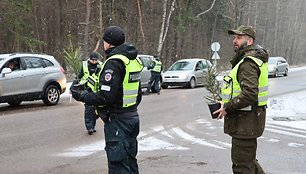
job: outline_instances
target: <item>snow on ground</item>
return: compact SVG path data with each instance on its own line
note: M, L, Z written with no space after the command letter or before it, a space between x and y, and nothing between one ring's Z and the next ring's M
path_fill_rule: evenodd
M267 122L270 123L286 126L296 128L302 129L306 130L306 106L305 108L306 100L306 86L304 91L297 92L295 93L285 94L281 96L271 98L270 97L268 101L267 118ZM289 72L301 70L305 70L306 68L306 67L299 67L297 68L290 68Z
M306 88L305 86L305 91L296 92L296 93L285 94L281 96L271 98L270 97L268 101L267 118L267 123L269 123L281 125L296 128L302 129L306 130L306 106L305 108L306 100ZM72 96L69 94L69 90L71 83L67 83L67 89L63 96ZM306 69L306 67L300 67L298 68L292 68L291 67L290 72L299 70L304 69Z

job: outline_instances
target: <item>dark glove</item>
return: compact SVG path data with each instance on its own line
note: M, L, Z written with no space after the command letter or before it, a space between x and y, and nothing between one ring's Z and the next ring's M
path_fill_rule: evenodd
M84 96L88 94L88 91L86 90L84 90L84 85L79 84L77 80L74 80L70 88L71 93L73 98L78 101L84 102Z
M88 91L86 90L77 90L71 89L71 93L73 98L78 101L83 102L84 102L84 98L88 93Z
M73 90L85 90L86 89L84 84L80 84L78 80L73 80L72 85L71 83L70 91Z

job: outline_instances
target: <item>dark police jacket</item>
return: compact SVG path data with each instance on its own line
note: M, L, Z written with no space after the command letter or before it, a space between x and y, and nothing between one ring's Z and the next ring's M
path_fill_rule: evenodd
M137 111L137 107L141 100L142 95L140 85L139 88L137 100L137 104L126 108L122 108L123 98L123 82L125 75L125 65L121 60L117 59L110 59L105 64L101 73L99 81L100 90L96 93L90 93L84 96L84 101L86 104L98 106L99 105L105 105L108 112L111 113L120 113L133 112ZM112 55L121 54L125 56L131 60L136 59L138 53L136 49L133 45L127 44L126 43L119 46L111 48L106 50L107 58L111 57Z

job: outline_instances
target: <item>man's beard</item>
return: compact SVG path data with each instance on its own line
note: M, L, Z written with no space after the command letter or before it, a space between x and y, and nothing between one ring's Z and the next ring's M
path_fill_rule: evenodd
M235 52L238 52L244 49L248 46L247 43L247 41L245 40L240 47L234 49Z

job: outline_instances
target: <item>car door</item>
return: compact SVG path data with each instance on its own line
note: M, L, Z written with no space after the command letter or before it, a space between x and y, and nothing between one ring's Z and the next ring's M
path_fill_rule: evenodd
M199 84L203 84L204 78L204 73L205 67L203 61L198 61L196 64L195 69L196 83Z
M0 68L2 71L4 67L5 68L10 61L16 62L15 63L15 67L10 73L4 74L1 71L0 78L0 94L1 96L5 96L16 95L25 93L26 90L25 85L27 82L25 78L24 79L25 73L25 72L23 68L22 69L20 61L21 62L20 58L13 58L9 60Z
M25 70L25 77L24 77L26 81L25 84L28 93L39 92L43 91L42 86L41 88L41 83L45 83L43 79L46 73L43 62L40 57L23 57L22 60L23 64L24 62Z
M141 87L143 88L147 87L149 80L151 76L151 71L147 68L152 65L153 61L149 56L139 56L140 60L141 60L144 67L141 73Z

